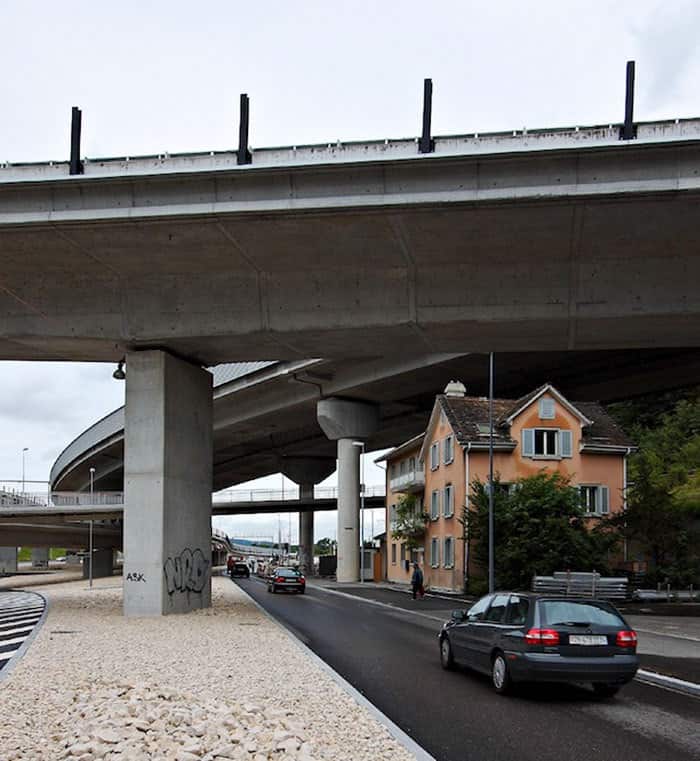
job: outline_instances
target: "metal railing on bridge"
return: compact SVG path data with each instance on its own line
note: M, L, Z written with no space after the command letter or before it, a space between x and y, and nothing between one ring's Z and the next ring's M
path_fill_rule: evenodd
M124 493L115 491L103 492L8 492L0 491L0 507L37 507L56 508L90 506L120 506L124 504ZM217 505L257 502L273 502L298 501L300 497L298 488L276 490L262 489L231 489L223 490L212 495L213 503ZM338 496L338 487L315 487L314 492L314 500L335 500ZM366 486L364 493L365 497L385 497L385 485Z

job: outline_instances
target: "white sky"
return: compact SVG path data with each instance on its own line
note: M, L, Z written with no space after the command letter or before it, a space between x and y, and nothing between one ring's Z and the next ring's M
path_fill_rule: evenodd
M66 160L69 154L70 106L83 109L83 154L90 157L236 148L239 94L246 91L251 99L250 144L256 147L419 135L423 77L433 77L433 133L438 134L620 122L624 108L625 61L636 59L636 119L646 120L700 116L700 45L700 1L625 0L512 2L444 2L324 0L199 2L131 0L110 3L87 0L0 0L0 103L0 162ZM76 434L123 402L123 384L111 380L112 365L4 363L0 363L0 479L21 478L22 449L26 446L26 478L46 479L53 459ZM277 533L277 518L262 517L223 522L228 533ZM334 516L317 515L317 536L332 534ZM381 472L368 469L367 483L381 483Z

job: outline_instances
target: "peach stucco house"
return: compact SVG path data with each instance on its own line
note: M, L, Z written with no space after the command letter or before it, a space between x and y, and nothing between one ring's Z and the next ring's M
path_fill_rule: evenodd
M410 578L407 561L418 560L423 568L426 584L435 589L457 592L464 589L465 577L484 574L470 558L459 519L465 506L470 507L469 485L478 477L483 483L488 480L489 419L488 398L467 396L463 384L453 382L437 398L425 433L396 448L383 457L387 462L387 580L405 582ZM592 522L601 516L623 510L626 485L626 462L633 445L600 404L591 402L570 402L550 384L546 384L520 399L494 399L494 471L505 484L535 474L544 468L570 476L581 491L581 497ZM401 495L409 490L417 495L429 517L423 549L409 557L391 531L396 505Z

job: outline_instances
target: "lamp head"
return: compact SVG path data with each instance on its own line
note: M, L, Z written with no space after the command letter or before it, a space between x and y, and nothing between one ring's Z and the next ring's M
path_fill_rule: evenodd
M124 370L124 358L118 362L118 367L113 373L112 377L117 380L125 380L126 376Z

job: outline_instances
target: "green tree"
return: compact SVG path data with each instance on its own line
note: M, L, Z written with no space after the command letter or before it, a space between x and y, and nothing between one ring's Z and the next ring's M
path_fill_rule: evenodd
M331 555L335 554L335 543L331 538L324 537L317 542L314 547L314 553L319 556L324 555Z
M655 428L639 426L633 431L640 448L630 459L628 475L627 508L625 513L611 518L610 522L631 544L633 556L640 554L652 561L648 581L669 579L673 584L683 585L700 582L700 393L695 398L679 401L671 412L661 415Z
M425 533L425 528L430 516L421 510L420 505L414 495L404 494L399 498L396 508L396 519L395 526L391 532L394 536L402 540L410 552L422 546Z
M549 575L556 571L607 571L607 556L618 540L614 531L606 530L588 530L578 489L572 486L569 478L543 470L536 475L518 480L510 489L506 489L497 476L494 480L494 529L496 586L500 588L525 589L530 587L534 574ZM471 485L472 498L476 511L461 518L469 528L469 538L473 539L474 557L485 570L488 566L488 485L475 478Z

